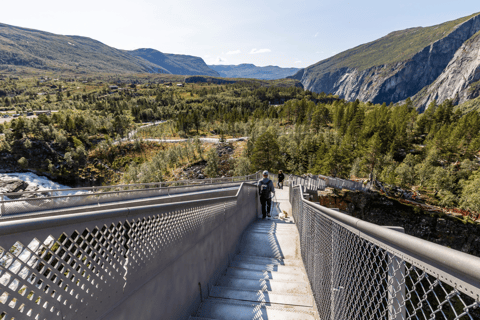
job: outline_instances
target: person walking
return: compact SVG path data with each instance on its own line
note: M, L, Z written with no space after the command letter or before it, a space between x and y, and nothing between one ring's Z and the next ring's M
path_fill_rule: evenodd
M262 209L262 219L264 219L268 216L269 217L271 217L271 211L272 193L274 196L275 192L275 191L273 183L268 177L269 175L268 171L264 171L263 174L263 179L259 180L258 185L258 187Z
M279 170L278 177L278 187L279 189L283 189L283 182L285 177L282 170Z

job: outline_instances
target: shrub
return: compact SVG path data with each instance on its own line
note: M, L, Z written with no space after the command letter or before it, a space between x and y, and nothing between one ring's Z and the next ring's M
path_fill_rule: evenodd
M25 157L21 157L18 161L18 163L21 167L25 169L26 168L28 167L28 161Z
M30 140L28 139L26 139L23 144L23 146L27 149L31 148L32 146L32 144Z

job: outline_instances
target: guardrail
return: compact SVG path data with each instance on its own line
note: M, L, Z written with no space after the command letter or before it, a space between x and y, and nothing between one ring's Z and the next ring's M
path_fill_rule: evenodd
M346 189L354 191L367 191L370 189L361 182L319 175L304 176L292 175L285 175L285 186L290 185L302 185L307 191L311 191L324 190L328 187L340 189ZM274 181L275 185L277 185L278 179L278 174L270 174L270 178Z
M292 211L300 236L301 253L321 319L386 319L390 320L411 319L480 319L480 258L405 234L396 228L382 227L318 205L304 199L303 194L304 186L300 185L290 186Z
M239 177L213 178L167 182L150 183L107 186L62 189L46 190L0 194L0 217L4 216L53 210L78 206L97 205L114 202L168 195L195 190L191 187L203 186L211 184L251 181L259 179L259 173Z
M227 267L229 256L234 254L242 233L255 218L258 207L257 186L243 182L236 195L209 199L193 200L186 195L176 203L125 208L110 210L59 215L0 222L0 319L76 320L87 319L121 320L132 319L152 320L163 319L186 319L208 295L208 290L222 270Z

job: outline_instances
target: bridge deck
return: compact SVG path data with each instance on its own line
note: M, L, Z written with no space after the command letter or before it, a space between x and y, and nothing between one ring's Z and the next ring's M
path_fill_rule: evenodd
M240 320L259 319L279 319L312 320L317 318L314 309L314 301L303 265L300 253L298 232L291 216L291 209L288 200L288 188L281 190L276 190L275 208L272 212L273 220L258 220L250 226L243 236L240 253L235 256L230 265L223 273L209 293L209 298L202 303L196 314L192 319ZM288 218L284 220L279 219L280 210L289 212Z

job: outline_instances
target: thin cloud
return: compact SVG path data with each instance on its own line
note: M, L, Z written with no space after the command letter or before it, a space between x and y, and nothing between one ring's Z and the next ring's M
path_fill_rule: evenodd
M314 36L315 39L317 37L319 33L317 32Z
M298 64L302 62L303 61L298 60L293 63Z
M235 50L233 51L229 51L225 54L229 55L240 54L241 52L241 50Z
M254 54L265 53L271 52L271 50L269 49L257 49L255 48L251 50L250 53L250 54Z

